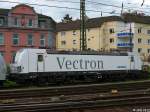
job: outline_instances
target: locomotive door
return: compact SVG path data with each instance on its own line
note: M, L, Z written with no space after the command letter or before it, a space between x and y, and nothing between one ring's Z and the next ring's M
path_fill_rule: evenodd
M131 56L130 59L130 67L131 71L133 69L135 69L135 61L134 56Z
M44 72L44 55L42 54L37 54L37 72Z

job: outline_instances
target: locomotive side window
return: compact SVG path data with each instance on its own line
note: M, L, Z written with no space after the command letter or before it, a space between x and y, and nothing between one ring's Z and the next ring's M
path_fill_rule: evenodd
M42 62L43 60L43 55L38 55L38 62Z
M131 56L131 62L134 62L134 56Z

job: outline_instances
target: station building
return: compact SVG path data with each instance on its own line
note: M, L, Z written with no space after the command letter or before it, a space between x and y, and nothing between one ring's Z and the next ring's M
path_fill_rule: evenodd
M141 56L142 60L147 61L149 61L148 60L150 56L150 16L149 16L125 14L120 17L121 16L113 16L103 17L88 19L86 22L86 33L87 37L86 42L87 40L87 49L89 50L104 51L111 51L115 50L124 51L130 51L131 46L133 51L134 52L139 53ZM69 51L76 50L80 50L80 22L81 21L77 20L76 21L72 21L65 23L59 23L56 25L57 33L56 46L58 50L71 50ZM132 44L131 42L130 38L131 40L132 38Z
M45 15L39 14L35 12L34 8L24 4L20 4L10 9L0 9L0 52L3 56L5 59L7 63L11 63L14 59L14 57L17 51L22 48L29 48L27 47L34 48L42 48L55 49L56 47L55 48L56 26L56 22L50 17Z

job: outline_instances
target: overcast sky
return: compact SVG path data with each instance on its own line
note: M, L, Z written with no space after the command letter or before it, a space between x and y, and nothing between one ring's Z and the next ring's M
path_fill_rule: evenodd
M147 15L150 15L150 0L145 0L145 1L142 7L141 5L143 2L143 0L86 0L86 10L94 10L92 11L87 11L86 14L89 18L100 17L101 15L101 10L102 12L102 16L108 16L115 15L119 15L121 11L121 8L118 8L113 6L109 6L98 4L101 3L109 5L113 5L121 7L123 2L124 10L122 11L132 10L130 11L137 10L139 11L137 12L143 12ZM80 4L78 3L69 3L72 2L80 2L80 0L6 0L12 2L28 3L36 10L36 12L46 15L51 16L55 21L59 22L63 18L65 14L68 14L74 18L72 19L76 19L80 17L80 12L79 10L75 10L62 8L58 8L43 6L31 5L32 4L36 4L52 6L67 7L71 8L75 8L79 9L80 8ZM0 0L0 8L7 8L9 9L14 6L18 4L19 3L9 3L4 0ZM91 3L91 2L95 2L96 3ZM6 2L1 2L4 1Z

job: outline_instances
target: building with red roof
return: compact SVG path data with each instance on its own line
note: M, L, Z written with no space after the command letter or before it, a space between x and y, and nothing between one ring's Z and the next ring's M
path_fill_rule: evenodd
M34 48L40 48L55 49L55 44L56 28L56 23L51 17L36 13L34 9L34 8L24 4L20 4L10 9L0 9L0 52L3 56L5 59L7 63L11 63L14 60L15 52L22 48L29 48L27 47Z

